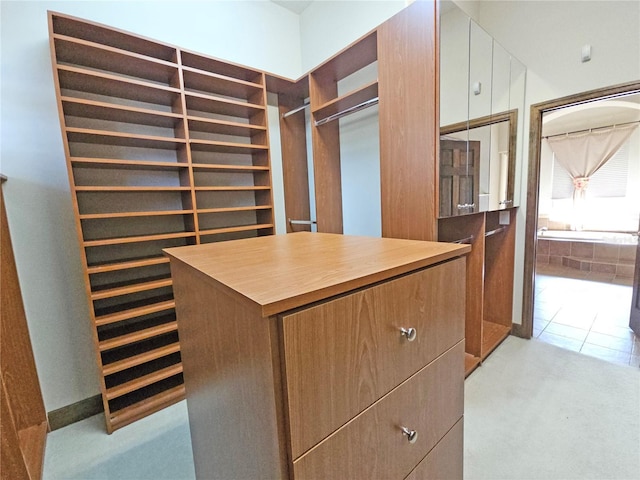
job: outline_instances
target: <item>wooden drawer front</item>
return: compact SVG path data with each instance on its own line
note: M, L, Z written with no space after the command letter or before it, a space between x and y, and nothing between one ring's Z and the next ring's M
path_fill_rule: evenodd
M433 480L437 479L456 480L463 480L463 419L460 419L450 431L440 441L429 453L411 473L405 480Z
M464 346L461 342L444 355L420 371L382 399L294 462L293 466L295 479L321 479L338 478L359 479L400 479L408 475L415 467L463 415ZM410 443L401 430L402 425L418 433L415 443Z
M296 458L462 339L464 334L465 302L465 259L459 258L283 317L283 329L287 384L289 424L291 431L292 458ZM417 337L411 342L399 332L401 327L417 329Z

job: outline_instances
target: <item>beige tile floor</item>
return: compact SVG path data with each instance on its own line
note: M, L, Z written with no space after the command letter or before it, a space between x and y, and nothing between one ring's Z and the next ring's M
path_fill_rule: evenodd
M640 367L640 339L628 327L632 294L631 279L627 277L617 277L613 275L584 272L561 266L539 265L536 270L534 318L533 336L547 343L619 364Z

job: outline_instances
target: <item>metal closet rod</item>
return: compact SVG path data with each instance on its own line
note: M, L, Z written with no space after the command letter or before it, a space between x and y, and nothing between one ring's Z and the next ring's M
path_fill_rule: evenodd
M283 114L282 113L282 118L287 118L287 117L296 113L303 110L309 106L309 102L307 101L305 101L303 105L294 109L291 110Z
M336 113L315 122L315 126L319 126L337 119L364 109L379 103L379 97L376 97L365 101L359 104Z

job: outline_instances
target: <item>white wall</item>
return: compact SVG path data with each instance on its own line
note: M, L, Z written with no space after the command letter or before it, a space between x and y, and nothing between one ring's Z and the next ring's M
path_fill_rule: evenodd
M49 53L47 9L102 23L175 45L297 79L301 72L298 16L270 2L262 1L128 1L2 1L1 5L1 140L0 171L10 179L3 187L18 270L38 372L47 412L99 393L98 375L95 364L87 306L58 117ZM272 158L274 165L274 191L276 195L276 208L281 208L281 186L277 185L280 158ZM272 128L271 142L277 154L279 133Z
M610 0L600 1L503 1L456 2L499 42L527 66L527 87L525 115L525 132L529 131L529 117L530 105L578 93L640 79L640 2ZM524 232L525 228L528 161L528 134L526 132L523 145L524 150L523 163L519 166L516 178L520 177L521 181L515 192L520 195L520 208L517 220L515 285L514 300L514 322L521 322L522 306L524 252ZM592 45L592 61L581 64L580 54L583 44Z

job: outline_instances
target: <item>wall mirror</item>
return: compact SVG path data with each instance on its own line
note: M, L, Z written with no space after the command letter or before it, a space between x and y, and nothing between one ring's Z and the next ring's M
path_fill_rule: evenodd
M513 56L451 1L441 1L440 30L440 121L439 218L503 209L515 206L516 166L522 162L522 143L526 67Z

